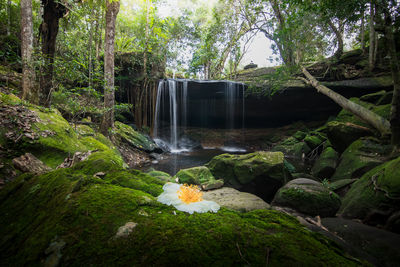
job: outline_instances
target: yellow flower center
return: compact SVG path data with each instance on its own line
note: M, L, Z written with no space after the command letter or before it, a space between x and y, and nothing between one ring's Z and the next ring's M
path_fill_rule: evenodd
M177 193L178 193L178 196L184 203L189 204L189 203L202 201L202 193L196 185L189 185L185 184L181 186Z

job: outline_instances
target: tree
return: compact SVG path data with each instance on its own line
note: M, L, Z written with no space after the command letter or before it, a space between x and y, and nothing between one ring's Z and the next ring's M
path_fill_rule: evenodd
M59 20L67 14L67 9L65 5L59 1L53 0L42 0L43 10L43 20L39 28L42 44L43 67L42 74L40 78L40 96L39 103L46 107L50 107L51 101L52 84L54 65L53 67L56 44L56 39L58 34L59 26Z
M115 24L117 15L119 11L120 6L120 2L117 0L107 0L106 5L106 15L105 13L106 21L105 43L104 58L104 77L105 81L104 92L104 106L106 110L103 117L100 129L103 134L109 135L109 129L114 127L114 103L115 99L114 76L114 52L115 30Z
M35 85L35 72L32 61L33 45L33 30L32 7L32 0L21 0L21 46L22 68L22 92L23 90L22 98L36 104L38 103L38 93L37 88Z

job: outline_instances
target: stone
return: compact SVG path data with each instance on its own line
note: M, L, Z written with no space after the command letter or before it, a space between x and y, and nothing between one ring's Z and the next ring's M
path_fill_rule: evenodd
M271 200L278 189L288 181L292 179L290 172L286 168L284 162L284 156L282 152L274 152L256 151L258 152L240 155L224 154L216 156L208 163L206 165L216 179L223 179L226 186L232 187L241 191L248 192L257 195L267 202Z
M362 126L347 122L345 124L344 122L332 121L327 124L327 134L328 138L335 150L341 153L352 143L358 139L365 136L371 136L375 133L370 129Z
M245 192L241 192L233 188L224 187L214 190L208 191L203 193L203 199L216 202L221 206L227 208L243 212L246 212L258 209L269 209L270 205L260 198L255 195Z
M335 181L328 184L329 189L333 191L339 195L340 197L344 197L346 193L347 193L351 186L357 179L340 179L342 180Z
M300 141L304 139L307 135L305 132L301 131L297 131L293 136L295 138Z
M347 244L354 248L362 250L368 257L363 256L362 258L367 260L375 266L397 266L400 261L400 235L396 234L374 227L369 226L355 221L342 218L322 218L322 225L329 229L330 231L336 233L341 238L346 241Z
M115 236L114 235L114 239L123 238L127 237L133 230L138 224L134 222L127 222L126 224L120 227L119 228Z
M277 192L272 202L272 205L277 206L290 207L302 213L313 216L320 215L318 216L325 217L334 216L340 207L341 202L339 196L317 181L305 178L298 178L289 182Z
M61 239L57 239L59 238L57 236L50 244L48 248L45 250L45 254L48 255L44 263L44 266L47 267L54 267L58 266L62 257L61 250L65 247L66 243L66 242Z
M326 147L323 151L319 157L315 162L312 168L312 170L313 176L317 177L321 179L328 179L334 174L337 164L339 157L338 153L331 147Z
M358 178L368 171L384 162L385 154L389 153L389 147L381 145L377 139L371 138L361 138L350 145L342 154L335 172L331 178L331 181L336 181L342 179L349 179Z
M342 204L338 213L345 218L355 219L359 219L371 225L379 225L384 226L389 220L391 216L400 210L400 208L398 204L400 199L400 157L382 164L378 166L366 173L352 185L350 189L342 200ZM375 217L380 214L379 218Z
M162 171L154 170L155 169L148 171L147 174L162 181L166 181L167 182L172 180L171 174L170 176L168 173Z
M207 190L219 188L223 186L225 182L221 179L216 180L211 172L207 167L203 166L197 166L199 167L194 167L185 169L181 169L174 177L174 178L178 178L179 183L186 184L191 184L200 185L203 190Z
M324 141L323 139L318 136L314 135L308 135L304 138L304 142L312 149L314 149L321 145Z
M27 153L19 157L12 160L12 162L15 168L23 172L29 172L33 173L37 175L45 173L51 171L52 169L46 165L41 161L33 155L31 153Z
M130 126L117 121L115 123L115 136L118 141L127 143L133 147L135 148L149 153L154 152L162 152L151 138L136 131Z

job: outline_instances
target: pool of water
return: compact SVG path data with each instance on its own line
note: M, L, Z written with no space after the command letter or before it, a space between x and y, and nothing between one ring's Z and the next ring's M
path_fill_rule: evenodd
M159 160L158 163L149 165L143 168L144 172L145 171L151 168L162 171L166 172L173 176L181 169L183 169L203 165L211 160L215 156L226 153L235 154L242 154L246 152L245 150L241 149L237 149L229 148L229 153L228 150L218 149L201 149L190 151L178 153L174 153L168 154L163 155L163 159Z

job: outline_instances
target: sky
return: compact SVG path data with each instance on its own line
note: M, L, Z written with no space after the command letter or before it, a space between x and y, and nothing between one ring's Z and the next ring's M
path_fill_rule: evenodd
M262 33L258 33L251 42L249 47L240 64L241 68L242 67L252 62L258 65L258 67L276 66L278 63L275 61L271 62L268 58L275 58L276 56L272 54L271 41L266 38ZM166 0L163 5L159 7L159 14L163 16L179 16L178 12L176 11L180 9L175 7L183 7L189 5L193 5L192 1ZM218 0L197 0L198 4L205 3L211 8Z

